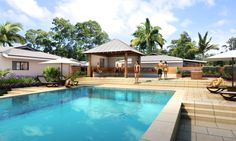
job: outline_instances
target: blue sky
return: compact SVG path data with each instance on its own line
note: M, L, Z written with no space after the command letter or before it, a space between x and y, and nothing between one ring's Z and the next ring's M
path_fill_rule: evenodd
M162 28L161 32L167 41L166 46L170 43L171 40L178 38L181 32L186 31L189 33L193 40L198 41L197 32L204 34L207 30L212 37L215 44L223 45L232 36L236 37L236 7L235 9L236 1L234 0L0 0L0 24L6 21L21 22L24 27L23 35L27 29L33 28L35 29L39 28L47 30L52 26L51 24L53 17L62 17L71 21L72 23L81 22L88 20L95 20L99 22L102 27L109 35L111 39L116 38L120 39L128 43L132 38L132 34L136 28L136 26L145 21L145 18L148 17L153 25L157 25Z

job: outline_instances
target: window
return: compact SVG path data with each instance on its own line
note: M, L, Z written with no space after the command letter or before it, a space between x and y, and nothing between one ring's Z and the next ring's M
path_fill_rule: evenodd
M104 58L100 58L100 67L104 67L105 65L105 59Z
M16 61L12 61L12 70L29 70L29 62L24 62Z

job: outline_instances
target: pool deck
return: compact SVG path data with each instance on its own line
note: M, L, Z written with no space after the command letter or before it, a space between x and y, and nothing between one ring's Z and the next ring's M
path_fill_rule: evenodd
M155 78L141 78L139 84L134 84L134 78L119 78L113 77L111 78L80 78L79 81L81 85L89 85L87 84L95 85L99 87L110 87L140 89L168 90L175 90L176 92L174 96L170 100L158 117L154 120L152 124L146 132L141 139L141 141L153 141L151 140L160 141L165 141L169 140L174 141L204 141L202 140L211 141L236 141L236 122L234 122L236 118L236 102L228 101L224 100L220 95L214 94L209 93L205 87L209 84L210 80L207 79L203 80L192 80L188 78L163 80L159 81ZM222 108L222 110L226 107L230 112L234 114L232 122L220 122L225 120L224 119L218 120L216 115L212 115L215 120L208 120L206 117L204 120L198 116L196 111L203 108L204 110L204 106L211 107L213 112L219 110L213 108L215 107ZM3 97L22 95L28 93L28 94L38 92L48 91L60 89L64 89L66 87L56 87L52 88L44 87L32 87L28 88L21 88L15 89L11 92ZM188 119L181 117L181 108L183 108L183 103L188 108L192 109L196 115ZM230 85L230 82L227 83Z

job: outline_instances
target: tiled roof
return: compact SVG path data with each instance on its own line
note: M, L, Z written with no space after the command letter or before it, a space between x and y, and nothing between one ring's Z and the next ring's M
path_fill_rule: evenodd
M119 40L115 39L111 41L96 47L84 52L85 54L100 53L107 53L120 52L124 52L128 51L133 52L138 54L143 55L142 53L135 49L131 47L127 44Z
M1 47L0 49L0 53L2 53L4 57L9 58L19 58L23 59L26 58L24 59L39 60L45 60L56 59L60 57L61 56L54 55L47 53L46 53L39 51L28 50L12 47Z

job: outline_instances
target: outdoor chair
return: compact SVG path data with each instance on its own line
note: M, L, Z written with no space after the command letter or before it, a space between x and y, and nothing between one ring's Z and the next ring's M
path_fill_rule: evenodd
M227 89L227 86L218 86L214 87L212 86L208 86L206 87L209 92L214 93L218 93Z
M236 91L222 91L218 93L226 100L235 101L236 101Z
M67 79L69 80L66 80L65 85L65 87L70 88L73 86L78 86L78 81L72 81L71 79Z
M58 82L48 82L44 76L39 76L37 77L41 84L46 85L48 87L58 87L60 83Z
M209 85L209 86L206 87L208 90L209 91L212 93L218 93L228 88L229 87L225 85L225 82L223 78L219 77L220 78L217 78L213 80L212 81Z

